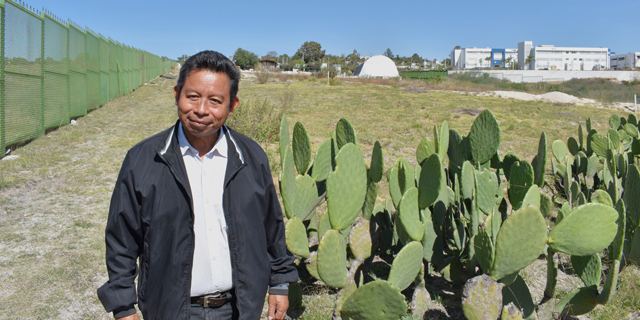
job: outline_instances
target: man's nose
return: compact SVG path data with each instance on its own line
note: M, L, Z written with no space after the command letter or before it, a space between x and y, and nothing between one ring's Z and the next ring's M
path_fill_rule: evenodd
M207 105L206 107L207 100L205 99L201 99L201 100L197 102L193 112L199 115L205 115L207 112Z

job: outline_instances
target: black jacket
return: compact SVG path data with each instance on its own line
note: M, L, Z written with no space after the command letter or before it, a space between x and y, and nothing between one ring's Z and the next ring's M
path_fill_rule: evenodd
M138 303L145 319L189 319L191 277L194 247L194 215L188 178L177 138L178 124L137 144L126 155L113 192L105 234L107 266L110 280L98 289L98 295L108 313ZM223 208L227 225L235 291L240 319L259 319L268 286L298 281L297 271L293 265L293 258L286 249L283 219L266 155L259 145L250 139L223 126L229 147L223 197ZM138 278L137 299L134 281L137 274Z

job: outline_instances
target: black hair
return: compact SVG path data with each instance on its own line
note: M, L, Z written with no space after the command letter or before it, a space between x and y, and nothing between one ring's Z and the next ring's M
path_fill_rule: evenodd
M230 85L230 103L233 102L237 95L240 76L240 72L233 62L228 58L219 52L208 50L198 52L198 53L188 58L180 70L177 82L178 91L180 94L184 84L191 71L198 70L208 70L215 73L224 73L229 77Z

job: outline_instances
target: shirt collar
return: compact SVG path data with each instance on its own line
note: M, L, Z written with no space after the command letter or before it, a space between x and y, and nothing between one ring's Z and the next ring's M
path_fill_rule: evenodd
M228 149L227 141L225 137L225 131L219 128L219 137L214 146L204 157L212 157L213 155L217 155L226 158ZM184 133L182 123L179 123L178 134L178 140L182 155L184 156L190 153L197 156L199 153L194 147L190 145Z

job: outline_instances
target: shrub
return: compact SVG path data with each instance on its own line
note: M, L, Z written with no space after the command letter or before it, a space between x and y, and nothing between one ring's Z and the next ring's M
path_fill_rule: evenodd
M271 77L273 72L268 68L258 64L256 67L256 77L259 83L261 84L265 84Z
M277 141L279 130L280 120L285 111L285 108L279 108L273 104L267 99L261 100L244 100L233 113L231 117L227 120L227 124L233 129L241 133L262 144L267 143L271 143Z

